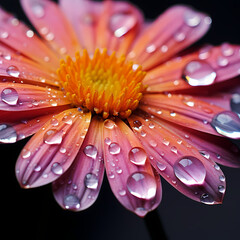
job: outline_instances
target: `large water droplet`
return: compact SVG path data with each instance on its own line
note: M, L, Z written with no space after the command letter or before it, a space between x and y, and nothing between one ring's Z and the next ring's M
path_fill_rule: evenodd
M0 142L3 143L15 143L17 140L17 134L14 128L9 125L5 124L0 124Z
M145 199L151 199L156 196L157 185L154 177L153 177L147 173L143 172L136 172L134 173L128 177L127 182L127 188L130 193L134 196L138 198Z
M6 88L2 90L1 95L1 100L9 105L12 105L13 106L17 104L19 98L18 93L14 88Z
M199 61L195 60L188 63L185 67L183 71L183 77L189 85L194 86L203 86L210 85L215 81L216 77L216 73L212 67L207 63L203 61Z
M84 149L83 151L85 155L94 159L96 159L97 153L98 153L97 148L93 145L87 145Z
M96 175L92 173L88 173L85 177L85 178L84 182L86 187L90 189L96 190L98 186L98 179Z
M239 139L240 137L240 120L237 114L233 112L229 111L225 111L218 114L212 119L211 126L220 134L226 137L232 138L235 139Z
M6 71L9 76L16 77L16 78L19 77L20 73L19 69L15 66L13 65L9 66L6 70Z
M136 24L136 19L132 14L124 13L117 13L113 15L112 15L109 22L109 27L112 32L113 32L114 36L119 38L123 36L131 30Z
M60 144L62 141L62 133L54 129L51 129L49 130L44 134L43 139L44 142L51 145L52 144Z
M195 27L199 25L201 21L200 13L199 15L197 12L190 10L188 11L186 11L184 15L184 22L190 27Z
M70 195L66 195L64 198L64 205L66 209L76 210L80 208L80 202L79 198L75 195L69 194Z
M233 93L231 100L230 99L230 104L231 110L235 112L240 115L240 94L236 93L234 95Z
M192 156L186 156L175 162L173 167L175 175L180 181L187 185L201 184L204 182L206 175L206 170L202 162L198 159Z
M64 171L63 168L59 163L56 162L52 164L51 171L56 175L62 175Z
M109 150L110 154L115 155L120 153L121 149L118 143L113 142L113 144L112 142L109 146Z
M145 150L139 147L134 147L136 148L132 148L129 152L129 160L133 163L137 165L144 165L147 159L147 155L145 151L143 151Z

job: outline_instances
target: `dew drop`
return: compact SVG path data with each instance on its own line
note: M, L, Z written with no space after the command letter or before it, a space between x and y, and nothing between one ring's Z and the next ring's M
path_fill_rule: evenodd
M0 33L0 37L3 39L5 39L9 37L9 33L5 31L4 31Z
M229 62L227 58L220 56L219 56L217 60L217 64L221 67L223 67L227 66Z
M104 139L104 142L108 145L112 144L111 143L111 139L107 137Z
M126 191L123 189L124 190L120 190L119 193L120 196L125 196L126 195Z
M229 111L225 111L220 113L215 116L214 117L211 122L211 126L220 134L226 137L236 139L240 138L240 120L237 114L233 112Z
M201 195L200 200L201 202L205 204L212 205L214 204L214 200L213 199L209 194L205 193Z
M108 119L104 121L104 127L108 129L113 129L116 125L112 120Z
M34 36L34 32L32 30L28 30L26 33L26 35L28 38L32 38Z
M17 134L14 128L9 125L5 124L0 124L0 143L15 143L17 140Z
M70 209L74 210L75 209L79 209L80 207L80 202L79 198L75 195L70 194L64 197L64 205L66 209Z
M36 165L34 168L35 173L36 172L40 172L42 168L41 167L40 165Z
M88 173L85 177L85 178L84 182L86 187L89 189L91 189L96 190L98 186L98 179L96 175L92 173Z
M174 35L174 39L178 42L181 42L185 40L186 36L184 32L178 32Z
M44 17L45 13L44 6L41 4L37 2L33 2L32 6L31 7L33 13L35 17L40 18Z
M16 78L19 77L20 73L19 69L15 66L13 65L9 66L6 70L6 71L9 76L16 77Z
M157 185L155 180L154 177L153 177L147 173L143 172L135 172L128 177L127 182L127 188L130 193L134 196L138 198L149 200L156 196Z
M206 151L204 150L200 150L199 153L204 157L207 159L211 158L210 157L210 154Z
M109 150L110 154L115 155L120 153L121 149L118 143L114 142L109 145Z
M223 55L223 56L228 57L233 55L234 51L234 50L231 46L230 44L226 43L225 43L221 45L221 51Z
M67 124L71 125L73 121L72 122L72 117L69 115L67 115L62 118L62 122L66 123Z
M59 151L64 154L65 152L66 154L66 148L62 147L61 147Z
M62 141L62 133L54 129L51 129L49 130L45 133L43 137L43 141L47 144L60 144Z
M222 176L219 176L219 180L222 182L226 182L224 181L226 180L224 175L220 175Z
M192 156L186 156L176 161L174 164L173 168L175 176L183 183L187 185L190 185L201 184L204 182L206 175L206 170L202 162L198 159Z
M98 152L96 147L93 145L87 145L84 149L83 151L85 155L94 159L96 159L97 155Z
M2 90L1 95L1 100L7 104L12 106L17 105L17 104L19 97L18 92L13 88L6 88Z
M57 119L56 118L52 118L51 121L51 125L54 126L58 126L59 123Z
M21 153L21 157L24 159L26 159L30 157L31 156L31 152L27 149L24 148Z
M133 128L136 130L138 130L142 128L142 124L141 121L137 120L136 119L133 123Z
M164 171L166 169L166 165L163 164L159 162L156 163L158 164L156 164L158 168L160 171Z
M190 85L193 86L205 86L210 85L215 81L216 77L216 73L211 66L207 63L203 61L199 61L195 60L188 63L185 67L183 71L183 76L184 80Z
M190 11L186 11L184 15L184 20L185 24L186 24L190 27L195 27L199 25L201 21L200 13L199 15L197 12L189 10Z
M236 93L234 95L233 93L231 100L230 99L230 104L231 110L235 112L240 115L240 94Z
M221 193L225 193L225 187L223 185L219 185L218 187L218 191Z
M147 46L146 49L147 54L148 53L152 53L156 51L156 46L153 44L151 44Z
M64 170L63 171L63 167L58 163L56 162L52 164L51 171L56 175L62 175Z
M143 149L139 147L135 147L133 148L132 148L129 152L128 156L130 161L135 164L138 165L144 165L147 159L147 155L144 149Z

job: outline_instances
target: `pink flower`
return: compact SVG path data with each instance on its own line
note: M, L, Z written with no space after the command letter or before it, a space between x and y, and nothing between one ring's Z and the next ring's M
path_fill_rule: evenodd
M123 206L141 216L154 209L159 205L162 195L160 175L179 191L194 200L208 204L217 204L222 202L226 187L225 178L220 168L216 163L232 167L239 167L239 149L229 139L240 139L240 89L237 82L240 68L240 47L226 43L216 47L206 46L193 52L179 53L184 49L196 41L206 33L211 23L211 17L185 6L174 6L162 14L157 20L150 24L144 22L141 12L129 3L106 1L101 3L81 0L61 0L59 6L49 0L21 0L23 9L38 32L39 36L13 16L1 9L0 14L0 48L1 54L0 65L1 87L0 116L0 143L12 143L34 134L22 151L16 163L16 176L21 186L26 188L37 187L53 182L53 190L56 200L63 208L75 211L86 209L94 203L99 193L105 169L113 193Z

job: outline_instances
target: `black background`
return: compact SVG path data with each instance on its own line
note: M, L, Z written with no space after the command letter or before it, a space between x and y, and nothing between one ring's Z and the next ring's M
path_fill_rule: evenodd
M65 239L70 240L78 239L91 240L96 239L115 240L126 239L148 240L150 239L144 220L125 210L114 197L105 178L99 198L91 208L82 212L74 213L62 210L54 200L50 185L35 189L24 190L20 188L16 180L14 170L16 159L21 149L28 140L24 140L18 143L10 145L0 145L1 177L1 215L1 237L9 239ZM201 240L216 239L220 240L227 239L240 239L239 232L240 197L240 169L233 169L222 167L227 179L227 190L223 205L209 206L195 202L185 197L170 186L163 179L163 199L158 211L167 235L170 240ZM200 40L200 44L205 42L216 44L227 41L233 43L240 44L240 1L234 0L221 1L207 0L209 1L165 0L158 1L154 0L140 1L134 0L133 3L142 9L147 19L153 19L170 6L179 3L190 5L197 9L210 14L213 21L212 27L206 36ZM18 1L10 0L0 0L1 5L6 9L14 13L26 22Z

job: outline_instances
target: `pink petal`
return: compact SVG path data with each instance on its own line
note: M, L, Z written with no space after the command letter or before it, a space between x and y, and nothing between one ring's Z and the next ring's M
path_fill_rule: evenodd
M58 54L66 54L74 56L75 52L79 49L79 44L74 32L71 26L61 11L57 4L51 1L45 0L21 0L21 3L26 14L29 18L32 23L40 34Z
M34 34L32 30L31 30L24 24L20 22L15 18L11 15L7 13L2 9L0 9L0 32L1 38L0 36L0 41L16 51L21 53L26 56L42 64L46 68L56 70L59 64L59 61L55 54Z
M156 208L159 204L161 200L161 185L159 177L155 175L144 150L141 144L127 125L122 121L117 118L115 122L109 119L104 121L103 137L104 135L104 159L107 175L112 191L121 204L138 215L143 217L147 212Z
M207 204L214 204L221 203L223 198L226 186L225 183L225 178L218 165L217 165L210 159L204 158L194 146L190 142L184 141L186 139L165 128L164 124L163 124L155 118L148 118L147 115L139 114L140 116L133 115L129 118L129 122L134 132L140 140L144 147L152 164L159 173L174 187L185 195L197 201L200 201Z
M129 57L142 65L144 69L149 69L156 65L165 61L177 53L196 41L204 35L209 28L211 20L208 16L202 13L196 11L188 7L179 5L172 7L165 12L147 29L137 41L130 53Z
M87 131L90 122L91 114L89 113L85 114L80 112L76 109L69 109L56 116L45 124L40 131L37 132L27 144L22 151L16 163L16 175L19 182L22 187L37 187L52 182L58 178L70 167L79 150Z
M73 164L65 174L53 183L53 190L55 198L57 201L63 208L75 211L83 210L89 207L94 203L98 196L101 186L103 178L104 172L103 156L103 152L102 145L103 147L102 124L102 120L97 117L94 117L91 122L88 132L86 136L78 154L75 159Z

